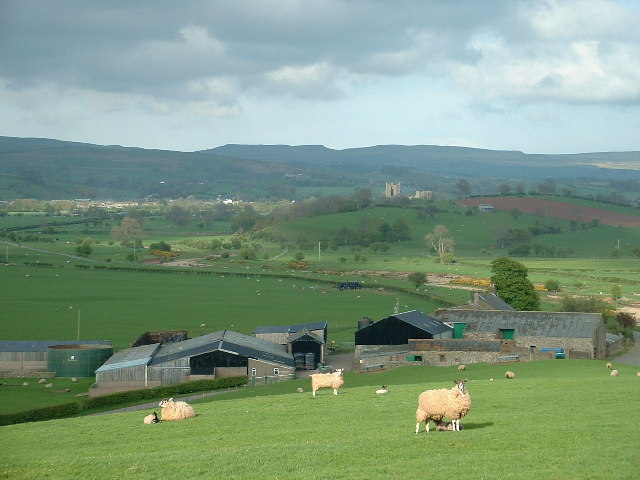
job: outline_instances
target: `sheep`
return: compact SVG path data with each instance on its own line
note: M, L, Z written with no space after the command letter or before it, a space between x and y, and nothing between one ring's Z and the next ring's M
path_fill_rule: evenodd
M466 369L466 365L463 364L458 366L458 371L462 371Z
M332 374L314 374L310 375L311 383L312 393L315 398L316 394L316 391L321 388L333 388L334 392L334 396L338 394L338 390L342 385L344 381L342 376L343 372L343 369L339 368Z
M615 377L619 376L619 371L616 369L612 370L611 370L610 374L611 376L615 376Z
M160 419L158 417L156 412L154 410L154 412L146 416L145 416L143 420L144 424L152 424L159 423Z
M507 371L505 374L505 378L510 379L516 378L515 377L515 373L511 371Z
M302 393L304 392L303 388L299 387L296 390L297 393Z
M421 393L418 399L418 407L416 411L416 434L418 433L421 423L425 421L425 430L428 434L430 420L441 421L444 416L452 420L452 430L456 431L460 430L460 419L468 413L471 407L471 400L468 392L465 387L466 379L463 380L454 380L455 387L448 389L444 389L428 390Z
M384 394L388 393L388 390L386 385L382 385L382 387L374 392L377 394Z
M612 364L611 362L607 362L606 365L607 368L611 370L612 368Z
M37 382L40 384L45 384L46 382L47 381L43 378L42 378Z
M453 431L454 426L452 422L445 422L441 420L436 420L438 421L435 421L437 431ZM460 424L460 431L464 428L462 424Z
M164 399L158 404L162 409L161 415L163 420L177 420L195 417L195 412L192 406L183 401L176 401L172 398Z

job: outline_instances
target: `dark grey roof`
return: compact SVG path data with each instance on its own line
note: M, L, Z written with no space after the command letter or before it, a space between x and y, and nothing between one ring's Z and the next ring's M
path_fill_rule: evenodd
M324 340L316 335L305 328L290 336L287 341L291 343L300 339L306 336L320 344L325 344Z
M116 353L112 356L101 366L95 371L97 372L107 371L135 366L148 365L161 344L157 343L122 350Z
M498 310L515 311L516 309L499 298L496 294L491 293L489 294L479 295L479 301L483 302L489 306L494 310Z
M46 352L49 346L64 345L111 345L111 342L107 340L97 340L87 341L83 340L79 341L76 340L72 341L67 340L63 341L50 340L38 341L31 340L23 341L0 340L0 352Z
M465 310L447 309L433 312L434 316L445 322L462 322L467 323L465 333L494 333L501 329L515 329L516 335L522 336L545 337L593 338L596 330L602 322L602 315L597 313L567 312L534 312L491 310Z
M294 367L295 363L292 354L288 353L285 346L229 330L223 330L180 342L162 345L153 357L149 365L155 365L176 360L182 358L195 356L214 351L223 351L272 363Z
M297 332L305 328L311 331L317 330L321 330L326 329L327 325L327 321L323 321L319 322L315 322L302 324L297 324L278 326L265 326L257 327L253 332L253 334L266 333L288 333L292 334Z
M391 316L401 321L412 325L431 334L438 334L443 332L452 330L453 328L439 320L423 313L417 310L413 310L407 312L395 314Z

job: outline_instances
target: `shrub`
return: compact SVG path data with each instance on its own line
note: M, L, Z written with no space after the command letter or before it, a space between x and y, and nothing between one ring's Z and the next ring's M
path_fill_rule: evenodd
M553 292L557 292L561 290L559 281L554 279L548 279L544 284L547 290Z

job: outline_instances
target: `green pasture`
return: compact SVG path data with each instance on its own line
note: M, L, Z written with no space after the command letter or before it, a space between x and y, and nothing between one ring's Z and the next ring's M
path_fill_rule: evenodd
M86 395L91 385L95 383L95 377L79 378L75 383L69 378L46 378L44 384L39 383L40 377L36 378L0 378L0 414L14 413L72 402L77 400L77 395ZM49 383L53 385L49 388L44 387Z
M365 316L378 320L392 314L397 302L403 311L414 309L429 312L443 305L423 297L368 288L357 291L337 291L334 280L328 277L324 283L311 282L301 274L293 274L288 279L218 274L209 275L83 270L60 268L26 267L17 265L0 267L0 329L3 339L24 340L76 340L80 323L80 340L110 340L117 350L126 347L144 331L173 330L187 330L194 336L227 328L250 335L256 326L328 321L329 341L352 341L358 320Z
M3 443L0 471L6 479L52 478L122 479L281 478L387 479L391 478L478 479L526 479L559 478L572 480L637 479L640 410L630 407L640 399L640 379L631 367L616 364L621 376L611 377L603 362L574 360L552 360L508 365L471 364L465 372L473 405L459 432L414 433L417 398L421 390L450 387L460 375L455 367L406 367L375 374L346 373L344 385L336 397L327 389L320 390L314 399L309 391L309 380L298 380L270 386L253 387L192 402L197 414L195 418L144 426L142 418L159 407L140 411L13 425L0 427ZM373 394L384 383L390 388L387 395ZM506 369L514 371L517 377L510 381L503 377ZM300 385L305 393L295 392Z

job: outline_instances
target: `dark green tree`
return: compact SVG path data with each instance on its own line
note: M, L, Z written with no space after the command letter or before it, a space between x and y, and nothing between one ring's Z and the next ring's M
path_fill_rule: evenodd
M499 257L491 262L491 281L495 287L496 293L501 299L518 310L523 311L528 311L539 310L540 298L533 285L528 278L528 271L525 265L507 257Z
M408 276L408 280L415 285L416 289L417 289L422 285L424 284L427 278L426 274L421 272L413 272Z

